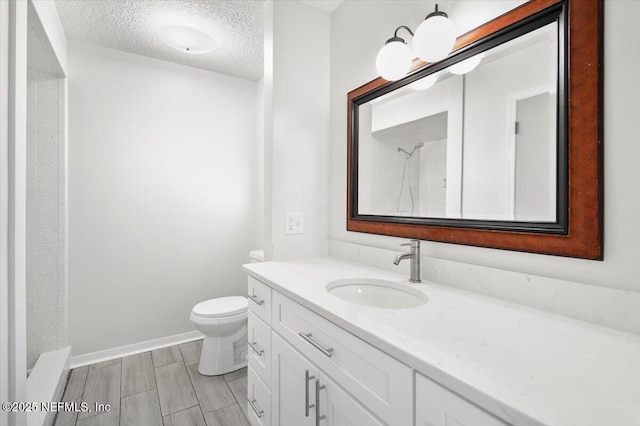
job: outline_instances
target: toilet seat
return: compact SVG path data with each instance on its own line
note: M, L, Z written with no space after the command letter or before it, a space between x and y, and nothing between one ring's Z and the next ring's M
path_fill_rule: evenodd
M199 317L206 318L215 318L231 316L241 313L246 312L248 308L248 302L246 298L242 296L232 296L228 297L224 297L207 300L197 304L193 307L192 314Z

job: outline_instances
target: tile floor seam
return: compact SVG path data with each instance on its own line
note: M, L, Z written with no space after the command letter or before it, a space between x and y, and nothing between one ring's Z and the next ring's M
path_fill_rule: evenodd
M90 367L87 367L87 373L85 377L83 385L82 390L80 397L81 398L81 402L84 402L83 396L84 398L87 383L88 379L89 371L90 371ZM76 422L77 424L77 420L76 418Z
M158 405L160 408L160 416L162 423L163 426L165 425L164 417L162 414L161 402L160 399L158 385L158 381L156 373L156 369L153 365L153 357L151 352L150 350L151 363L153 370L153 374L156 385L156 394L158 401Z
M204 418L204 414L205 414L202 409L202 405L197 391L196 390L193 380L190 374L189 373L187 366L185 364L185 369L189 378L189 380L196 396L196 400L198 401L198 404L197 404L200 409L200 410ZM184 361L183 359L183 363L184 365Z
M198 407L202 416L202 417L205 422L205 426L206 424L206 419L205 414L202 409L202 407L199 403Z

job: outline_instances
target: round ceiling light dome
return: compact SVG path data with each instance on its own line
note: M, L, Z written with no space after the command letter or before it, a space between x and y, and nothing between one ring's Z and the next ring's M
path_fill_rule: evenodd
M214 50L216 45L215 40L205 33L194 28L178 25L170 25L160 28L159 33L161 40L174 49L187 53L194 54L201 54L208 53Z

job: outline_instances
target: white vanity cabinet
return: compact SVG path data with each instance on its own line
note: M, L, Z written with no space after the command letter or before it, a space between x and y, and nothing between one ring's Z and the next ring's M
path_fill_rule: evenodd
M270 390L258 376L249 364L248 371L247 382L247 416L250 423L254 426L269 426L278 424L272 422L272 394Z
M357 399L361 403L386 423L401 426L409 426L413 424L413 372L411 368L292 300L275 291L273 292L272 323L273 331L284 339L329 377Z
M270 389L271 379L271 359L272 355L271 338L271 308L272 288L249 276L248 281L249 308L248 317L248 361L247 412L250 423L255 426L270 426L272 422L272 404L271 400L272 394Z
M384 426L383 422L378 419L305 357L274 332L272 344L273 348L273 382L272 419L273 423L282 426Z
M270 387L271 379L271 358L272 354L271 341L271 327L259 318L252 312L252 311L248 311L248 359L249 364L266 385Z
M273 380L272 419L274 424L285 426L314 426L315 406L310 407L314 402L314 381L317 377L317 369L305 358L296 352L276 334L272 334L273 363Z
M401 362L254 278L249 277L249 295L253 296L249 305L249 335L248 410L250 423L255 426L375 426L379 425L404 426L509 426L470 402L427 378Z
M509 426L508 424L500 420L468 401L419 373L416 372L416 426Z

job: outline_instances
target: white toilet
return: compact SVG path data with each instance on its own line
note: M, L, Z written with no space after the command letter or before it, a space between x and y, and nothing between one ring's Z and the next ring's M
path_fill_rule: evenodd
M199 303L192 308L190 318L195 327L205 335L198 370L200 374L209 376L224 374L247 366L247 315L248 303L246 298L242 296L232 296L212 299Z

